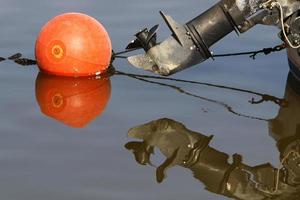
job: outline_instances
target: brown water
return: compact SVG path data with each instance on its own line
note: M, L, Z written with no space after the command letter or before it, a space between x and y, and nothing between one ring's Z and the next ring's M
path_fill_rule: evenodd
M208 146L230 156L237 153L243 156L243 163L248 166L255 166L270 162L274 167L280 167L280 154L276 144L280 135L292 137L299 122L299 97L285 87L289 69L286 54L282 51L268 56L259 55L256 60L251 60L247 56L209 60L201 65L176 74L172 78L191 80L199 83L178 82L170 80L162 80L127 74L153 75L131 67L126 60L119 59L114 62L114 68L120 72L108 79L92 80L56 79L38 74L37 66L23 67L7 60L0 62L0 184L0 197L5 200L64 199L132 199L226 199L227 197L208 191L205 186L207 180L213 181L213 175L207 179L193 177L191 170L179 163L167 171L168 177L160 184L156 183L155 168L150 166L139 166L130 152L123 146L127 143L138 140L126 137L130 128L155 120L166 118L185 124L187 128L205 136L215 135ZM205 0L172 1L114 0L109 1L75 0L69 1L0 0L1 5L0 12L0 56L7 57L18 52L29 58L34 58L34 43L41 26L48 20L58 14L71 11L84 12L100 20L105 26L110 34L115 51L122 50L133 38L133 34L141 28L161 22L160 39L170 34L157 12L161 9L181 22L185 22L206 9L215 2ZM259 26L239 37L232 33L212 49L217 53L259 49L280 44L276 36L278 29ZM249 103L253 99L258 102L265 94L272 96L272 100L288 99L290 107L281 107L273 101L267 101L257 104ZM156 156L151 162L158 167L165 159L164 152L160 153L156 150ZM51 87L61 92L51 96ZM208 160L213 161L218 157L210 156ZM161 141L173 141L172 137ZM217 181L211 184L218 188ZM203 169L204 176L210 174ZM244 199L251 199L251 193ZM57 106L50 108L51 103ZM56 108L64 105L63 109Z

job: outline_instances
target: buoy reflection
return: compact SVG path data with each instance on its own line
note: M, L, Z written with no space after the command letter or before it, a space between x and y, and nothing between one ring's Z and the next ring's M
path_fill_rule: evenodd
M55 76L43 73L39 73L36 79L36 99L42 113L50 117L71 127L78 128L83 128L98 116L102 114L106 107L109 101L111 93L111 86L110 79L106 77L101 78L91 77L77 77L79 78Z

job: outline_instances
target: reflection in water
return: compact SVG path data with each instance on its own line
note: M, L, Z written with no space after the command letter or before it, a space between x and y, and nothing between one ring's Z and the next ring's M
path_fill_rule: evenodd
M114 75L124 76L147 83L153 84L173 89L178 92L185 95L201 100L206 101L217 104L225 108L229 112L236 116L243 117L256 120L267 121L268 119L262 118L241 113L237 111L231 106L224 102L218 100L212 99L189 92L178 86L174 84L170 84L165 82L160 81L169 81L175 83L177 82L190 84L195 85L205 86L227 90L235 91L237 92L250 94L261 98L257 100L253 97L249 102L252 104L260 104L266 102L271 102L276 104L280 106L285 106L285 100L274 96L244 89L209 83L189 80L179 79L166 77L156 76L152 76L140 74L135 74L118 71L111 65L108 70L103 76L108 77ZM22 58L22 54L18 53L8 58L8 59L12 60L16 63L22 66L35 65L37 61L26 58Z
M42 113L63 123L69 126L79 128L84 127L103 112L109 101L111 92L111 88L110 79L106 77L100 78L96 78L84 77L76 78L55 76L42 73L39 73L36 79L36 98Z
M157 76L153 76L136 74L131 74L118 71L115 71L114 75L120 75L124 76L148 83L157 85L170 88L175 90L180 93L191 97L205 101L206 101L217 104L223 107L229 112L237 116L252 119L264 121L266 121L269 119L266 119L245 114L241 113L237 111L231 106L224 102L218 100L212 99L192 93L187 91L182 88L175 85L163 82L159 82L158 80L162 80L176 82L187 83L195 85L209 86L209 87L240 92L242 93L246 93L254 95L260 97L260 99L255 101L254 96L249 102L252 104L258 104L266 102L271 102L276 104L280 106L285 106L286 103L284 99L279 98L267 94L263 94L256 92L248 90L237 88L220 85L213 84L209 83L201 82L186 80L170 78Z
M300 118L299 114L300 104L300 89L299 84L290 74L289 76L285 96L287 103L285 106L281 107L278 116L274 119L269 121L271 136L276 140L280 156L281 166L277 168L268 163L252 167L242 163L242 156L237 154L233 155L233 162L229 163L229 155L209 146L210 140L213 138L200 133L189 130L183 124L173 120L164 118L142 125L130 129L128 134L130 138L135 138L142 140L127 143L125 147L133 152L136 160L140 164L153 166L150 158L156 146L167 159L156 169L156 177L158 182L162 182L165 178L167 169L177 165L189 169L193 172L195 178L204 183L208 191L233 198L242 199L300 199Z
M253 97L251 101L248 101L252 104L258 104L264 102L270 101L276 103L274 104L282 105L285 103L284 99L277 98L277 97L266 94L264 94L257 92L249 90L232 87L203 82L188 80L172 78L159 76L153 76L137 74L123 73L125 72L116 71L115 74L118 75L123 75L136 79L143 81L146 81L150 79L159 80L164 80L171 81L175 82L188 83L196 85L208 86L213 88L217 88L227 90L235 91L243 93L246 93L258 96L261 98L259 100L255 100ZM167 86L172 87L175 89L179 90L179 92L183 90L182 89L172 85L163 85L162 83L162 86ZM155 81L149 83L154 83L158 84L161 82L153 82Z

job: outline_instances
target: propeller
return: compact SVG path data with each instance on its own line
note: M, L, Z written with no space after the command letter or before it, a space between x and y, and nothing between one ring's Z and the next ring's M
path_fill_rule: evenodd
M154 26L149 30L146 28L140 31L136 34L135 33L136 39L134 40L130 43L128 45L126 48L128 50L140 48L142 48L146 51L147 51L151 48L156 45L157 36L157 32L159 28L159 26L158 24Z

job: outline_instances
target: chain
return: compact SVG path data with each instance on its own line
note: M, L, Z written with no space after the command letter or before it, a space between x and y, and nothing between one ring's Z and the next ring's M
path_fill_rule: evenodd
M286 44L283 43L274 47L266 48L260 49L262 50L253 51L241 52L235 53L221 54L213 55L213 58L218 57L227 57L245 55L250 55L250 58L255 59L257 55L258 54L262 53L265 55L267 55L271 53L280 51L286 48ZM22 54L21 53L17 53L13 55L7 58L7 59L12 60L18 64L23 66L34 65L38 63L35 60L26 58L22 58ZM112 61L113 63L114 59L119 58L127 59L129 57L127 56L123 56L121 55L135 50L125 50L127 51L123 51L115 53L113 51L112 57ZM0 57L0 62L6 60L6 58Z
M260 50L252 51L240 52L236 53L218 54L212 56L212 58L219 57L226 57L237 56L246 55L250 55L250 59L251 58L254 60L258 54L261 54L268 55L274 52L278 52L286 48L286 44L283 43L283 44L278 45L274 47L264 48ZM129 57L121 55L135 50L137 50L135 49L133 50L128 50L115 53L113 53L112 60L116 59L117 58L127 59Z
M37 64L36 60L25 58L23 58L21 53L17 53L7 58L9 60L11 60L20 65L23 66L35 65ZM6 58L0 57L0 62L6 60Z
M241 52L235 53L221 54L213 55L213 57L228 57L235 56L246 55L250 55L250 58L255 59L256 59L257 54L264 53L262 54L267 55L273 52L277 52L282 50L286 48L286 46L283 42L283 44L278 45L274 47L266 48L260 49L262 50L253 51Z

